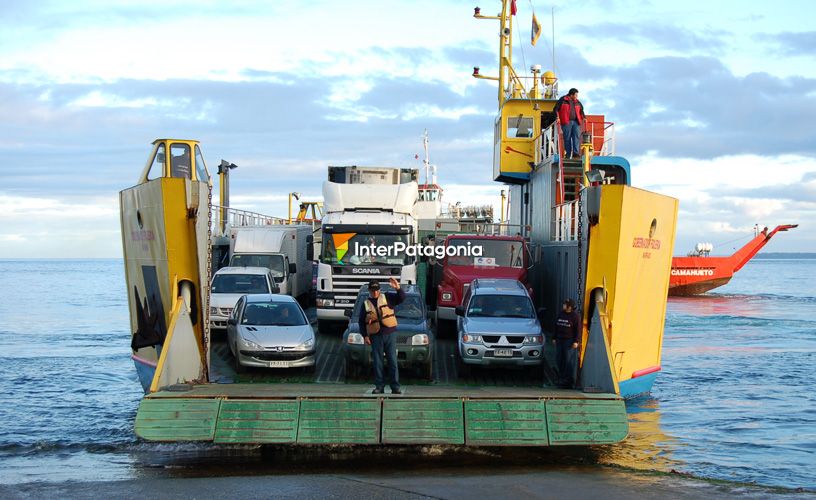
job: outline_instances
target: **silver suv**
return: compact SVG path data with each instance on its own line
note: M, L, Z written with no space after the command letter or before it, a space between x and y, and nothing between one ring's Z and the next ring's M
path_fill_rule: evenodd
M531 299L526 289L520 282L510 279L476 279L472 283L463 300L463 305L456 308L459 353L461 361L466 365L488 365L533 366L542 364L543 340L542 330Z

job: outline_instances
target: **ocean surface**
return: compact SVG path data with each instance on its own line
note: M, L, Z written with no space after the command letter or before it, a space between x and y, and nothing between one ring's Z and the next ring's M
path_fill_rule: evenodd
M663 352L663 369L650 396L629 403L630 436L624 443L587 450L542 450L542 468L554 463L590 468L601 466L686 474L695 477L779 487L816 489L816 260L753 260L729 284L704 297L673 298L669 301ZM282 472L296 467L332 469L332 457L280 459L290 453L255 447L226 447L196 444L156 444L137 441L131 428L142 392L130 359L128 315L122 263L118 260L0 260L0 484L48 481L97 481L205 473L209 475ZM532 452L519 452L521 462L541 459ZM438 455L431 447L419 454Z

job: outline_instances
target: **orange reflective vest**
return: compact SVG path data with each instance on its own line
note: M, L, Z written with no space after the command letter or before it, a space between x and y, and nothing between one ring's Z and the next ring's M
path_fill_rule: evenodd
M382 327L390 328L398 326L394 310L389 307L385 294L381 293L377 300L377 308L379 312L375 309L370 300L366 299L364 304L366 313L366 334L371 335L379 333Z

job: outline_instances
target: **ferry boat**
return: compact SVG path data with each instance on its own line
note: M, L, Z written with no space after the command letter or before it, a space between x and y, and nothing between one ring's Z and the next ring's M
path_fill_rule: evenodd
M557 388L545 374L526 380L523 372L464 377L455 369L452 342L436 341L433 384L403 382L403 394L373 394L369 383L342 378L342 338L329 334L318 335L316 373L289 376L266 372L243 375L229 369L229 348L215 340L209 329L209 285L213 267L211 181L198 142L163 138L154 142L150 157L136 185L120 192L122 234L132 332L132 354L146 392L135 417L135 434L148 441L205 441L218 443L353 444L386 445L544 446L609 444L624 440L629 432L624 398L648 391L658 371L677 206L675 199L631 187L627 160L606 153L605 123L595 119L600 128L585 139L582 161L566 159L554 109L557 95L540 89L537 71L529 91L512 66L513 11L510 0L503 0L498 16L474 16L500 21L499 116L496 120L494 180L510 184L510 216L534 247L535 264L531 269L536 288L552 316L563 298L577 298L584 319L578 388ZM532 133L520 134L519 117Z
M756 230L754 237L738 250L729 256L714 257L710 256L713 246L709 243L698 243L694 251L685 257L673 257L669 290L669 296L689 296L702 294L726 284L730 281L734 274L744 267L770 240L775 234L798 227L798 225L785 224L776 226L771 232L766 226L762 231Z

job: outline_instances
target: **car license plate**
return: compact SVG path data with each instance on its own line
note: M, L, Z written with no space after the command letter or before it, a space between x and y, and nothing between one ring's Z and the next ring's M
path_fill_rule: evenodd
M496 357L512 357L513 355L513 350L511 349L495 349L494 353Z
M269 367L274 368L286 368L290 367L290 362L286 361L270 361L269 363Z

